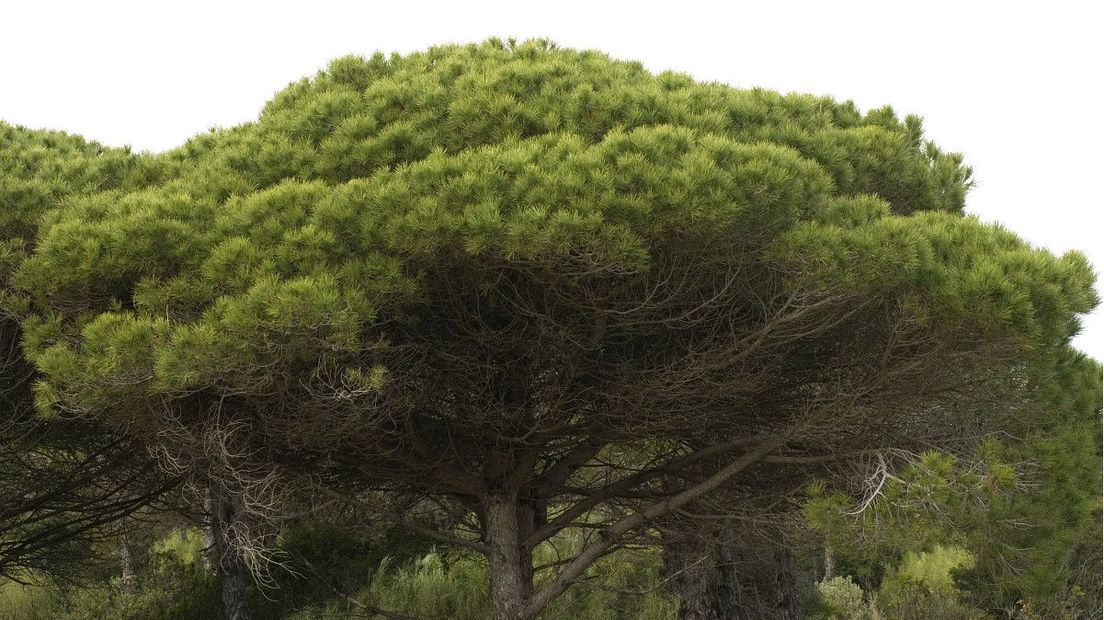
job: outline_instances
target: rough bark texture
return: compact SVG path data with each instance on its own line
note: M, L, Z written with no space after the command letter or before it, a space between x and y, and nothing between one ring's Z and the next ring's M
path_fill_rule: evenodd
M210 488L211 508L210 523L214 541L215 556L218 560L219 577L224 620L249 620L246 597L247 587L246 567L240 555L228 542L228 531L237 516L237 509L233 493L217 484L212 484Z
M134 560L132 551L129 543L124 535L120 543L121 583L121 588L123 593L129 595L133 595L137 593L137 584L134 567Z
M777 579L778 587L777 592L780 617L786 620L797 620L799 616L799 600L796 576L797 571L792 551L784 548L777 553Z
M823 576L823 580L829 580L836 576L836 564L833 550L830 545L824 545L823 562L824 569Z
M713 562L708 545L699 540L670 537L664 547L664 572L674 586L680 598L679 617L683 620L722 620L714 607L710 590Z
M202 558L204 573L209 575L214 573L217 562L217 553L213 526L209 523L203 526L204 543ZM210 500L208 500L208 512L213 514Z
M486 543L490 548L489 555L492 603L495 620L518 620L524 618L525 611L532 589L532 550L522 542L534 529L534 511L532 507L518 501L517 495L495 495L486 499L483 505Z
M791 620L799 617L800 588L792 552L784 548L779 549L768 541L756 540L736 540L720 531L708 536L701 532L664 531L664 574L680 598L680 620L726 620L735 618L753 620Z
M716 564L713 568L715 572L714 578L709 581L709 595L717 616L722 619L736 618L740 617L740 596L737 571L731 545L717 544L715 549L716 557Z

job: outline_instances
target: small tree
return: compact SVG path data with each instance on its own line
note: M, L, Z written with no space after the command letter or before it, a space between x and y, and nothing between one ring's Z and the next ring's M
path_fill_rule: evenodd
M1033 359L1030 370L1023 374L1019 401L1008 405L1011 416L1000 433L957 460L946 454L930 452L893 472L880 468L859 491L859 509L847 506L856 500L839 493L816 492L805 506L814 526L844 552L855 571L870 574L899 561L902 555L929 550L940 545L954 545L971 553L970 569L957 572L968 603L996 614L1010 614L1022 606L1077 603L1086 615L1099 612L1098 596L1079 599L1078 590L1090 596L1099 580L1099 550L1101 462L1101 365L1068 347Z
M479 538L456 541L488 555L496 618L531 618L609 551L648 535L654 521L721 488L758 499L777 494L814 468L880 448L968 445L1001 423L1004 399L1013 398L1026 359L1066 342L1095 301L1090 268L1078 253L1058 258L960 213L970 174L959 159L923 141L918 119L898 120L889 108L860 115L850 103L713 85L539 42L517 45L491 42L400 57L346 58L277 95L256 123L199 137L166 157L174 178L138 192L90 197L54 215L17 280L38 311L26 324L28 353L46 377L36 388L41 409L84 412L136 431L178 464L219 462L220 486L260 513L287 472L312 472L329 483L459 498L475 515ZM533 567L532 548L569 526L592 533L580 554L550 567Z

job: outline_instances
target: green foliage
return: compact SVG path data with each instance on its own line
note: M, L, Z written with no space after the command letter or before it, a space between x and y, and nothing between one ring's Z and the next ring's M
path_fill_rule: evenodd
M963 603L956 597L949 597L929 590L921 585L909 582L895 588L889 593L879 593L877 600L877 611L886 618L929 618L933 620L986 620L992 616L979 609Z
M1099 573L1099 552L1101 537L1101 451L1102 371L1099 363L1069 349L1038 365L1033 378L1035 388L1019 428L1009 428L1010 432L1021 434L1023 442L1004 442L1002 458L1011 463L1024 463L1018 478L1025 483L1014 493L1000 494L983 520L976 522L972 546L979 563L972 588L984 594L986 604L996 607L1001 600L1042 600L1065 596L1080 585L1083 592L1096 592ZM1084 575L1094 575L1092 584L1083 581ZM1089 610L1095 604L1086 599Z
M791 282L798 289L845 285L865 297L902 297L922 320L1017 335L1028 346L1067 338L1076 327L1073 315L1094 305L1090 271L1080 254L1057 258L1031 248L1006 231L958 216L968 176L959 159L923 142L918 118L898 120L889 107L860 116L849 102L696 83L680 75L649 75L639 64L613 61L599 53L562 50L542 40L518 45L491 41L480 45L445 46L404 57L342 58L311 80L294 83L268 103L257 122L199 137L154 163L146 157L106 165L117 180L50 213L33 258L18 269L16 283L52 321L64 314L63 335L28 335L28 351L48 377L37 398L41 410L72 398L65 406L94 412L126 397L182 394L212 387L237 393L268 393L287 373L317 371L386 339L379 325L405 314L426 297L419 272L450 263L534 265L557 274L582 269L628 274L647 271L663 256L693 247L725 252L770 248L768 268L803 274Z
M203 550L206 543L202 529L197 528L190 528L163 537L152 545L151 551L156 561L156 570L161 571L169 570L164 564L180 564L186 567L201 567L203 563Z
M107 195L139 188L159 180L163 171L156 157L143 154L138 156L127 149L108 148L80 137L60 132L27 129L0 121L0 242L0 282L3 286L3 309L19 312L22 298L14 295L8 284L10 276L20 264L36 235L43 218L76 197L96 193Z
M353 528L336 523L316 521L308 521L294 525L282 533L278 542L278 547L286 559L285 567L274 572L276 587L262 594L275 603L274 608L289 613L294 610L324 603L335 597L334 591L352 594L379 579L387 579L386 574L394 565L404 566L413 558L422 557L430 546L427 541L394 528Z
M236 394L271 395L294 374L323 374L352 363L381 367L375 354L395 337L389 327L417 315L433 296L422 276L451 266L487 277L498 264L538 270L537 279L549 285L572 272L632 277L682 254L750 255L767 270L791 274L793 293L844 287L857 297L910 308L918 323L1017 338L1028 348L1060 341L1076 330L1075 314L1093 307L1092 274L1080 254L1058 258L1031 248L1007 231L958 216L962 206L939 189L957 160L921 144L917 119L899 122L888 108L859 117L849 103L694 83L676 75L651 76L636 64L615 62L597 53L560 50L542 41L513 46L492 41L482 45L439 48L405 57L339 60L312 80L295 83L269 103L256 123L202 137L163 157L164 176L146 175L144 188L77 197L49 215L33 256L16 271L15 283L40 309L28 324L27 352L46 376L37 393L38 408L107 412L117 403L186 395L207 389ZM157 423L133 407L113 414L155 432ZM956 191L964 191L966 173L959 171Z
M1097 305L1092 270L1080 253L1052 256L1003 229L962 215L970 168L924 139L921 122L885 107L860 114L851 102L710 84L542 41L491 41L400 56L346 57L275 95L255 122L204 134L163 155L137 155L61 134L0 127L0 309L21 322L13 334L38 372L33 402L42 415L88 416L141 439L199 477L224 464L209 455L217 429L248 429L234 455L254 455L380 482L479 500L479 491L517 482L500 472L522 462L546 466L574 446L678 445L809 424L809 454L845 452L847 438L873 432L872 445L936 446L884 480L877 503L847 515L855 498L826 482L812 485L805 516L865 581L904 561L887 579L905 583L887 604L906 616L959 601L922 595L940 572L914 555L936 543L960 546L976 558L971 594L992 608L1011 596L1054 597L1071 582L1066 567L1099 505L1086 480L1099 482L1099 366L1065 350L1082 314ZM325 577L383 603L432 616L486 617L485 568L470 558L431 554L414 564L397 557L384 571L377 541L315 525L286 533L282 544L334 572ZM109 592L88 607L112 616L209 613L211 585L191 561L160 566L138 601ZM599 607L627 615L674 613L666 598L623 595L654 577L608 560L590 569L597 587L574 586L548 613L572 617ZM1019 441L951 441L952 429L1007 416ZM288 584L300 602L321 603L325 594ZM855 592L843 581L825 584L827 599ZM808 478L785 473L776 488L793 489ZM548 498L547 489L514 489L515 495ZM1019 492L1026 479L1039 491Z
M426 617L446 617L461 620L476 620L490 616L491 611L488 583L489 577L485 562L470 556L448 557L447 569L444 557L436 553L431 553L410 563L386 572L367 590L368 598L381 608Z
M915 586L919 581L932 590L931 572L921 568L949 554L938 545L954 545L971 559L957 571L965 602L982 609L997 610L1017 607L1059 609L1081 604L1079 614L1095 608L1095 600L1083 594L1096 591L1100 544L1100 501L1101 365L1072 350L1064 349L1051 356L1038 358L1025 379L1032 387L1018 406L1017 421L1005 427L1008 434L1019 438L988 439L979 445L973 458L961 461L943 453L927 453L909 464L884 486L882 496L860 515L848 515L854 498L823 483L811 485L804 512L808 520L842 556L841 563L874 583L906 577L903 597L915 603L922 597ZM899 563L901 568L882 577L882 565Z
M35 585L22 588L10 582L0 586L0 616L12 620L35 620L40 617L61 620L100 620L104 618L117 618L121 620L208 620L221 614L217 578L204 574L202 565L195 556L202 547L202 538L190 533L182 537L174 532L156 542L137 573L137 594L124 593L118 577L105 581L85 581L78 585L39 580Z
M389 611L424 618L450 618L458 620L481 620L491 616L487 564L483 558L469 554L436 551L400 564L386 559L380 566L372 583L357 594L358 599ZM675 598L658 587L658 555L654 551L644 552L620 551L592 569L586 581L573 587L540 617L552 620L584 617L598 620L668 620L677 617L678 604ZM317 620L343 618L359 609L346 601L336 600L326 605L304 609L289 615L288 620ZM537 550L538 562L555 557L549 544ZM552 544L570 546L570 541L561 537Z
M862 225L850 227L818 223L805 223L791 231L777 250L783 263L808 266L805 285L833 283L851 287L872 298L888 291L906 289L912 292L906 299L920 322L968 325L984 333L1012 331L1027 347L1051 346L1066 341L1077 329L1076 314L1089 311L1098 301L1091 285L1094 276L1082 254L1072 253L1056 258L1034 250L1003 228L943 213L924 213L907 217L891 216L862 221Z
M89 620L105 618L119 618L125 620L205 620L221 616L221 603L217 575L205 573L202 555L204 542L202 530L194 528L168 533L154 540L137 569L136 594L125 593L117 576L101 581L90 579L74 587L48 582L25 588L9 583L0 588L0 617L13 620L34 620L38 618L65 620ZM274 618L289 616L304 608L309 614L313 605L323 606L335 598L334 590L354 593L397 564L403 566L427 548L426 543L394 531L362 531L323 522L304 522L286 531L280 538L279 548L286 560L286 567L274 569L275 588L263 590L255 585L250 588L248 606L255 617ZM304 564L306 559L318 572Z
M144 582L138 594L132 595L121 592L115 582L106 587L81 589L73 591L63 611L59 611L56 617L60 620L96 620L104 618L119 618L123 620L206 620L217 617L222 613L217 578L204 575L194 567L180 567L159 574L154 578Z
M973 567L973 557L962 548L936 546L931 551L916 553L909 552L900 564L888 571L877 591L866 592L849 576L839 576L817 583L817 599L807 610L811 617L833 620L878 620L882 618L927 618L951 620L980 619L991 617L962 601L963 595L953 577L953 573Z
M930 551L917 553L909 552L892 577L888 577L888 581L900 581L920 584L937 593L952 593L956 586L951 571L973 568L975 561L973 556L963 548L937 546Z
M954 575L963 570L972 568L975 562L973 556L963 548L935 546L931 551L906 554L904 561L886 576L877 595L877 604L881 612L891 618L927 618L953 620L980 619L990 617L981 610L973 607L963 601L964 596L957 586Z
M868 611L863 590L850 578L842 575L817 583L817 593L819 597L821 608L814 613L822 614L827 618L837 618L841 620L865 620L868 616Z
M5 620L53 620L57 615L60 604L61 595L55 590L45 588L34 585L22 585L13 581L3 580L0 584L0 612Z

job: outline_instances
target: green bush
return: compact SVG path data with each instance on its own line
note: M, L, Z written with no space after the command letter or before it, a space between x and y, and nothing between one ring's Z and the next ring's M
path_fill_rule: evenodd
M57 611L60 605L60 595L56 589L36 586L25 586L12 581L0 581L0 617L4 620L52 620L57 617Z
M356 596L360 602L390 611L425 618L448 618L454 620L484 620L491 616L488 567L484 557L462 552L436 550L417 558L398 563L388 559L381 563L370 586L360 590ZM554 602L541 617L550 620L585 618L589 620L670 620L677 617L678 601L676 597L659 588L659 552L634 550L615 553L593 567L587 577ZM302 609L285 617L289 620L334 620L347 617L359 609L346 600L333 600L327 604ZM562 535L537 549L536 564L554 561L558 553L571 553L576 544L568 536Z
M974 567L974 556L960 547L935 546L930 552L907 553L904 560L894 571L890 571L883 580L877 599L880 610L889 618L924 618L928 620L960 620L987 617L985 613L964 603L964 597L955 580L954 572Z
M822 614L826 618L845 620L858 620L868 618L869 612L863 590L849 576L839 576L817 583L817 592L819 599L818 615Z

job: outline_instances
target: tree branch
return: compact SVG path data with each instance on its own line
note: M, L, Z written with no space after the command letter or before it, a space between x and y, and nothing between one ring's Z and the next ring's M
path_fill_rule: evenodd
M646 508L622 519L602 531L602 539L590 545L577 555L551 583L534 593L524 610L523 618L534 618L547 604L560 595L597 559L607 550L618 542L624 534L643 525L656 518L675 510L720 486L740 472L763 459L768 454L786 443L785 437L775 437L766 440L757 447L718 471L707 479L673 496L652 504Z

